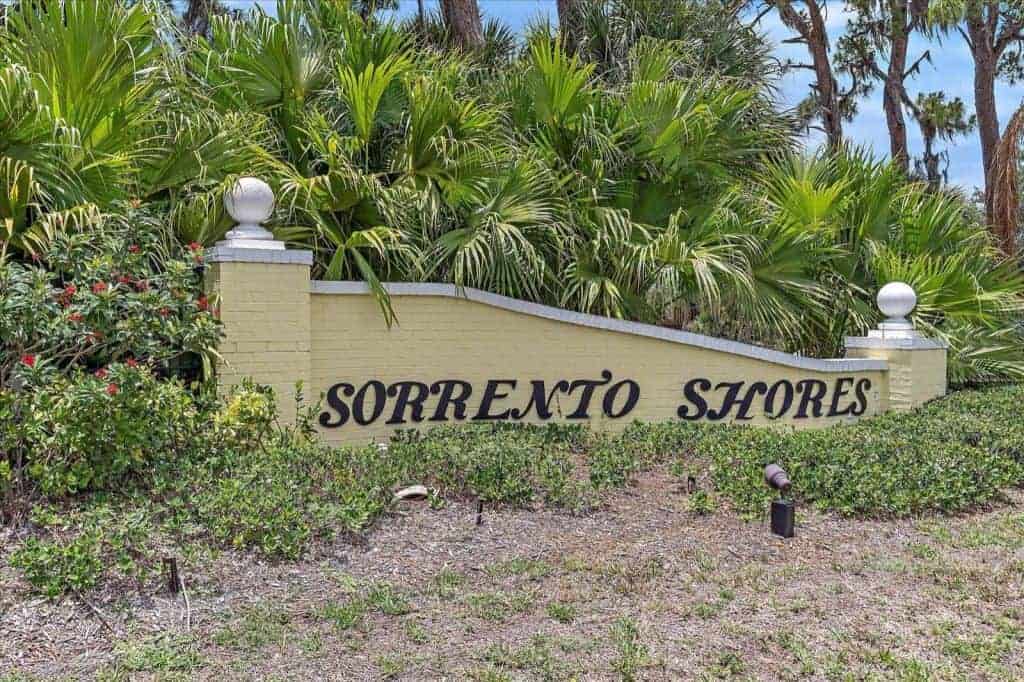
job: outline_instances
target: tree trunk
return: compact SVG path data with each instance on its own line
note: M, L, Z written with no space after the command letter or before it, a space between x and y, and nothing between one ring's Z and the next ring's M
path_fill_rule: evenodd
M1000 140L1000 132L995 93L995 84L998 61L991 32L980 7L976 7L976 11L972 11L967 18L967 31L972 43L972 54L974 61L974 90L975 110L980 140L985 178L986 216L991 225L994 219L993 196L994 181L993 174L993 166L997 148Z
M446 25L457 45L464 49L478 49L482 47L484 42L482 24L477 0L441 0L442 14Z
M216 0L189 0L187 7L182 19L185 29L192 35L196 35L209 36L210 22L211 16L215 8Z
M571 53L576 51L578 44L577 33L580 29L580 16L583 0L557 0L557 8L559 24L559 29L563 45L566 51Z
M993 231L1002 250L1008 257L1016 257L1017 251L1020 220L1020 196L1021 188L1019 178L1020 147L1024 134L1024 105L1022 105L1011 118L997 148L993 161L992 182Z
M806 0L809 25L804 37L811 55L813 68L815 73L822 124L826 134L829 150L834 151L841 146L843 137L842 128L842 116L839 104L838 85L833 75L828 48L828 37L823 16L817 0Z
M891 158L905 174L909 173L909 158L906 127L902 105L909 37L908 18L906 4L894 1L891 5L891 37L890 56L883 94L883 103L890 140Z
M921 125L924 145L923 163L926 175L926 179L929 186L933 191L937 191L940 187L942 182L942 176L939 170L939 163L940 159L939 154L934 152L934 144L937 134L935 126Z

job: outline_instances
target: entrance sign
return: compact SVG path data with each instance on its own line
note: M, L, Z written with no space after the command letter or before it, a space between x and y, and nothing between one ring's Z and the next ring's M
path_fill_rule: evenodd
M462 423L586 423L597 429L621 430L633 420L773 424L804 428L847 422L893 409L911 409L945 392L945 347L916 333L905 317L914 306L913 291L905 285L887 285L879 295L880 307L889 318L867 337L847 339L848 357L839 359L815 359L667 328L572 312L449 284L399 283L385 285L398 320L390 329L365 283L310 281L311 253L270 247L253 216L269 215L265 190L249 178L227 208L234 213L244 210L247 196L258 197L261 210L245 212L246 226L208 254L207 287L219 300L226 336L217 378L225 389L247 377L275 388L284 417L293 412L288 402L297 381L303 382L305 396L324 398L316 421L325 441L355 443L386 440L396 430Z

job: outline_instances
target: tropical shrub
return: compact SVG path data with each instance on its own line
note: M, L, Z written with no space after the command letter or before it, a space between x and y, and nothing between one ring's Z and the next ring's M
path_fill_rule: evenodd
M114 362L132 361L165 370L169 362L191 353L209 361L221 334L213 303L202 294L202 251L198 244L181 249L174 243L171 253L156 235L109 216L85 232L63 232L55 236L35 262L0 261L0 387L9 387L15 378L37 385L54 374L69 373L79 369L95 370Z
M1002 261L963 199L907 182L895 169L852 151L816 159L793 157L795 123L774 104L774 82L765 44L716 1L673 3L627 0L593 4L572 55L541 27L519 45L495 25L482 55L444 53L445 38L432 26L396 25L325 0L279 0L273 18L260 11L213 17L207 36L182 35L159 3L69 0L18 5L0 29L0 199L3 251L24 262L67 228L90 232L97 212L125 214L123 199L132 199L179 241L211 244L231 225L220 204L223 191L239 172L263 176L276 188L281 201L274 228L279 237L315 251L315 278L366 280L390 323L395 320L382 280L442 280L586 312L684 327L813 355L839 355L845 335L862 333L878 319L872 296L887 280L905 279L920 292L919 325L951 343L950 379L959 384L1024 376L1024 342L1013 320L1021 311L1024 281L1013 264Z
M10 429L14 438L5 438L5 451L25 462L29 479L46 495L56 497L84 490L108 489L123 481L125 476L147 470L154 458L162 458L183 448L195 432L197 415L192 399L180 384L168 381L158 381L146 367L118 363L90 374L77 373L68 377L56 376L31 390L17 394L19 419Z
M325 541L361 534L392 506L395 489L419 482L432 490L432 503L477 501L520 508L543 504L575 514L599 506L602 495L631 484L640 472L669 462L672 474L700 481L682 503L691 514L712 514L727 504L750 518L762 516L773 494L763 483L763 466L776 461L789 471L796 500L825 510L863 518L961 512L999 500L1005 487L1024 485L1024 431L1016 418L1024 389L1017 386L955 393L912 414L892 414L830 430L797 432L752 427L669 423L633 425L617 436L589 432L579 427L485 425L442 427L424 434L403 433L388 446L329 448L305 439L303 428L272 425L262 447L227 448L243 414L252 415L251 429L266 430L263 407L272 396L254 387L240 388L238 395L196 420L202 433L152 459L114 491L81 495L75 500L42 500L32 512L34 541L21 543L11 558L37 590L52 596L123 576L143 581L152 577L157 549L172 541L191 553L210 545L255 551L270 559L296 560Z

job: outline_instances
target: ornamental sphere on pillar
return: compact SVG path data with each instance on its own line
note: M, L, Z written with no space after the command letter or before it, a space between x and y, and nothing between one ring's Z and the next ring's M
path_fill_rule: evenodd
M275 200L273 191L268 184L258 178L250 177L243 177L238 179L229 191L224 194L224 204L227 211L236 222L241 225L259 225L269 220L273 211Z
M901 282L891 282L882 287L877 295L877 304L881 312L889 318L906 318L913 310L917 303L917 297L915 291L908 284Z

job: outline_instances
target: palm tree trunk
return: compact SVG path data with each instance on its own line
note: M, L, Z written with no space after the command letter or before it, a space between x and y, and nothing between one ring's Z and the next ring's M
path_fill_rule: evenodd
M992 184L990 185L993 232L1001 248L1006 255L1012 257L1016 255L1018 250L1018 243L1020 200L1019 167L1021 142L1024 137L1024 105L1020 106L1012 118L995 151L991 173Z
M909 158L906 127L902 106L904 83L908 50L909 36L907 8L904 2L892 2L891 7L891 34L890 56L883 94L883 103L890 140L891 158L902 170L906 175L909 171Z
M456 42L462 49L478 49L482 47L484 42L482 24L477 0L441 0L441 8L445 24Z
M974 62L974 92L975 110L981 147L985 179L986 217L991 225L994 221L993 188L994 182L993 169L996 153L1000 140L999 125L995 94L995 82L998 64L998 57L995 52L991 32L979 2L967 16L967 31L971 41L971 49Z
M182 22L185 28L190 34L208 36L210 27L210 20L213 13L218 9L218 0L189 0L186 10L183 16Z
M562 40L563 45L568 53L575 52L578 45L577 33L580 29L579 23L583 0L557 0L557 8L559 24L559 30Z

